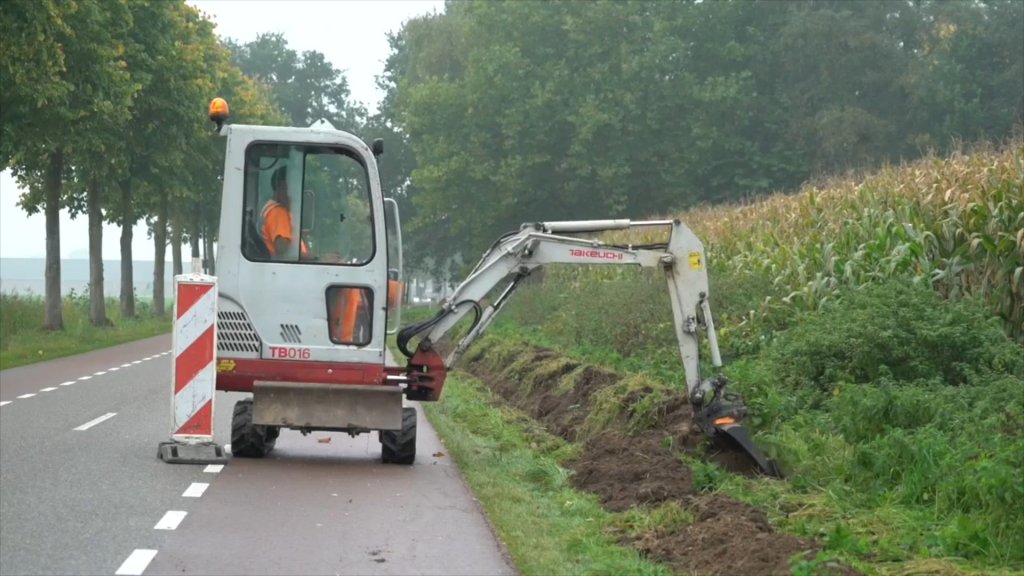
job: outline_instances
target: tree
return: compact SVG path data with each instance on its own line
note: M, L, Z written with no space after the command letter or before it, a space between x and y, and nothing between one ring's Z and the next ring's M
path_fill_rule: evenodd
M283 35L275 33L259 34L255 40L242 45L229 41L225 42L232 54L232 60L246 76L268 87L275 101L287 117L287 122L294 126L307 126L320 119L325 119L338 129L357 131L366 115L365 110L350 101L350 93L345 75L328 62L323 54L317 51L305 51L300 54L289 47Z
M114 122L127 106L134 88L126 71L119 35L131 22L123 1L80 0L76 2L34 2L16 1L5 3L0 14L0 30L4 42L0 67L3 71L3 143L0 147L4 164L12 169L17 180L28 189L19 202L30 215L42 208L46 216L46 307L45 326L49 329L63 329L61 309L59 212L66 198L63 182L72 169L75 157L95 147L97 130Z
M947 146L954 135L966 139L1007 137L1024 114L1024 5L1010 0L959 2L884 0L807 0L799 2L588 2L500 3L473 1L450 3L443 14L409 20L394 37L382 84L388 91L382 110L393 130L405 137L414 155L409 186L415 219L407 229L419 248L438 254L482 250L498 232L538 218L643 217L706 202L728 202L797 186L808 177L913 157L926 146Z

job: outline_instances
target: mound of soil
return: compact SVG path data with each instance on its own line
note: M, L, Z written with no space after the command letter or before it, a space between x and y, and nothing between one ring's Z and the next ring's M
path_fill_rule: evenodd
M747 504L721 496L705 496L692 501L689 508L694 514L695 521L678 532L666 534L649 533L631 544L652 558L669 565L677 571L689 574L789 574L789 558L801 552L811 551L811 557L818 548L813 542L793 536L774 532L763 513Z
M753 475L753 466L746 457L727 450L706 452L706 438L695 428L689 403L682 396L669 399L659 408L657 421L651 429L632 436L618 425L584 440L580 432L591 407L589 402L598 391L621 381L623 377L613 372L568 361L552 364L560 356L555 351L534 348L523 353L532 355L527 365L537 371L523 375L521 370L512 373L508 366L489 365L486 355L472 359L466 368L509 403L539 421L551 432L571 442L585 441L579 458L566 464L574 471L572 482L576 488L597 495L606 509L618 512L637 506L653 507L675 501L694 515L694 522L671 533L649 532L638 538L622 537L623 542L682 573L723 575L769 575L789 573L788 560L795 554L807 551L811 557L821 547L812 541L773 531L764 514L751 505L725 497L706 495L694 489L691 469L679 459L679 454L703 455L730 471ZM563 380L574 371L571 388ZM527 391L522 380L532 381ZM624 405L631 405L630 398L623 398Z

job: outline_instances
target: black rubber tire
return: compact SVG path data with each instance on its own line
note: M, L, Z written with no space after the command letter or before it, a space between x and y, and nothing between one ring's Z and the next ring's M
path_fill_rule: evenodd
M402 430L383 430L379 432L382 449L382 462L386 464L393 464L410 465L414 463L416 454L416 442L417 414L415 408L406 407L402 408Z
M252 399L244 399L236 402L233 411L231 441L231 455L242 457L261 458L265 456L273 449L276 439L278 430L276 428L272 431L266 426L252 424L253 408Z

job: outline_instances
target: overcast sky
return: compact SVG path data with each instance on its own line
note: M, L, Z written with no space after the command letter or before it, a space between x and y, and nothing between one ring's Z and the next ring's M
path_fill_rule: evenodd
M443 0L330 1L214 0L188 0L216 22L218 34L244 43L264 32L282 32L290 47L298 51L317 50L345 74L353 97L373 112L382 95L376 87L376 76L382 73L389 50L386 33L397 31L406 20L417 15L443 11ZM0 257L45 257L45 222L42 213L28 217L16 204L21 192L8 170L0 173ZM63 258L88 256L87 221L85 215L73 221L63 212L61 218L61 253ZM154 248L142 224L135 228L133 254L135 260L152 260ZM104 228L103 259L117 260L120 256L118 228L109 225Z

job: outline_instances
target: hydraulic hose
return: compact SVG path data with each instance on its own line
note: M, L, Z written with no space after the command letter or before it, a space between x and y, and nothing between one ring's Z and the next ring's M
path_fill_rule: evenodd
M412 358L414 354L408 347L409 342L418 335L422 333L427 332L440 322L443 318L452 313L460 306L467 303L473 305L474 315L474 319L470 330L476 326L480 319L482 311L478 303L472 300L463 300L450 307L449 309L439 311L433 318L404 327L398 333L396 339L396 343L400 351L408 358Z

